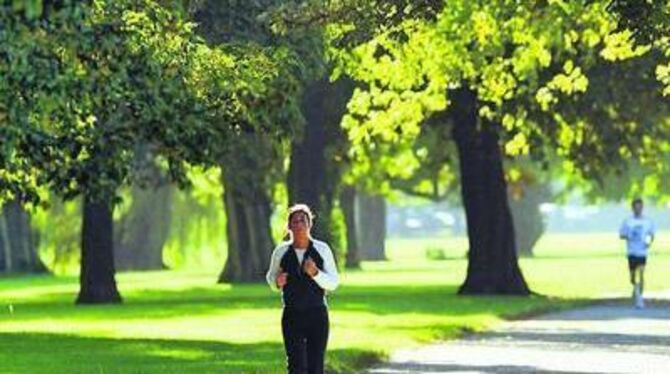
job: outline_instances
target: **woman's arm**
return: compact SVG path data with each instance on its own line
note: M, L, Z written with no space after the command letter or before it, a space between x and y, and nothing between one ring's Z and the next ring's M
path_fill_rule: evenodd
M278 276L280 272L280 266L281 258L286 250L285 245L282 244L276 247L273 251L269 268L266 275L266 280L272 290L279 291L280 288L277 285L276 281Z
M334 257L330 248L326 243L319 243L319 245L315 245L316 248L323 260L323 270L319 270L317 274L313 278L318 285L325 290L332 291L338 287L339 279L336 264L335 266Z

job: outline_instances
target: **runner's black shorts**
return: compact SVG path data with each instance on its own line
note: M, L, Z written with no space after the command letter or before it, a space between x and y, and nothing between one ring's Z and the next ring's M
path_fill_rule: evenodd
M629 269L632 270L636 269L637 267L646 265L647 258L643 256L635 256L629 255L628 258Z

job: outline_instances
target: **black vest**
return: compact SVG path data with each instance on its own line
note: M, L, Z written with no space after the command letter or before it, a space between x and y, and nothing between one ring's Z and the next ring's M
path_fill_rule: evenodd
M284 272L288 273L286 285L282 288L282 295L285 307L289 308L302 309L324 306L324 290L307 274L302 269L302 264L299 262L293 246L291 244L281 260L280 265ZM303 258L303 263L307 258L311 258L315 263L319 270L323 270L323 259L315 248L311 240Z

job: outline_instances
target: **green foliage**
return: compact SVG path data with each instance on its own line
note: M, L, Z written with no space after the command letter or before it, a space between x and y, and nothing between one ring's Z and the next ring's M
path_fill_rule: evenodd
M81 199L76 199L66 202L51 194L48 198L46 205L32 210L31 224L38 234L38 253L51 273L59 275L76 273L79 267L80 253L80 243L81 237L80 233L82 216L81 215Z
M300 108L300 97L303 85L318 75L323 74L324 64L322 56L321 39L319 35L294 35L278 37L256 18L269 7L277 4L278 0L242 1L227 0L223 1L203 1L193 13L198 25L197 31L211 44L226 43L229 49L246 56L246 71L256 74L262 64L249 57L251 51L265 51L279 70L273 81L264 84L265 90L258 98L257 104L249 107L249 112L253 117L243 118L238 125L245 127L244 121L261 124L264 131L257 133L245 131L230 138L226 144L213 153L221 167L225 169L226 180L231 184L230 188L234 188L251 193L250 189L243 187L252 184L259 186L255 191L269 191L284 175L284 162L291 139L300 135L304 121Z
M430 113L443 110L449 103L444 91L455 85L467 84L477 89L481 101L488 104L481 109L484 115L499 116L503 102L538 90L547 84L550 88L568 92L583 90L584 82L579 69L575 69L569 57L576 54L579 46L598 44L611 27L598 5L566 5L562 3L533 6L529 4L517 7L502 1L493 3L457 2L444 9L436 22L406 22L402 29L409 37L403 42L389 37L386 33L351 51L334 50L334 56L346 72L367 83L369 87L359 90L350 105L351 116L344 123L348 128L357 127L356 134L369 134L392 140L401 134L408 137L419 133L417 125ZM565 68L543 82L539 74L553 63ZM578 25L574 19L576 14L582 14ZM358 136L352 139L360 144ZM551 19L555 22L542 22Z
M657 47L665 51L666 57L670 58L670 14L670 1L664 0L653 1L645 0L612 0L608 9L617 15L619 30L632 30L632 35L636 42L643 45L649 45ZM665 64L659 64L656 71L658 79L665 85L664 96L670 96L670 62Z
M329 245L334 249L336 258L335 260L339 269L343 269L345 262L345 249L347 248L346 241L346 224L343 211L339 205L335 205L332 209L328 224L330 230L331 238Z
M323 45L321 33L317 29L309 32L294 32L284 35L275 34L266 22L261 22L262 15L269 9L288 2L281 0L263 0L249 1L227 0L203 0L198 6L193 16L198 23L197 32L201 35L211 44L228 44L242 48L256 45L271 49L281 50L292 55L295 59L274 59L279 64L286 63L283 79L298 79L303 85L321 77L327 71L323 57ZM288 111L297 109L288 106L283 110ZM281 92L289 95L292 91L288 90ZM286 85L287 81L283 87L288 88L292 85Z
M665 86L663 93L666 96L670 96L670 63L669 63L665 65L659 65L656 70L656 74L658 78Z
M448 259L447 258L445 251L441 248L434 247L432 248L427 248L425 251L425 255L428 260L436 261L440 261Z
M641 193L636 185L649 183L644 179L668 179L667 156L670 146L668 140L670 113L661 92L661 86L654 76L654 68L662 57L657 51L650 51L643 56L612 64L595 65L586 71L591 83L589 90L578 97L560 99L563 103L556 106L554 117L558 126L556 132L548 132L549 138L555 139L548 144L564 143L561 147L555 146L560 157L564 158L568 169L578 169L584 177L598 181L602 190L617 191L619 197L632 193ZM659 196L665 193L660 190L652 191L646 187L646 192Z
M188 176L191 185L186 189L176 192L173 198L173 205L172 220L169 237L163 251L163 255L166 265L173 269L205 268L218 269L223 262L226 252L226 218L224 213L220 170L215 168L210 170L190 169Z
M204 170L200 168L190 168L188 172L189 185L186 189L174 192L172 199L172 219L169 236L163 250L164 263L172 269L218 269L225 258L226 248L225 216L222 205L222 188L220 182L220 172L215 168ZM32 210L32 225L39 234L38 251L50 271L58 275L69 274L77 274L79 269L80 251L81 203L80 198L65 202L51 193L45 201L45 205ZM114 218L118 221L132 206L132 195L129 188L122 188L117 192L123 201L115 207Z
M154 1L113 1L96 0L91 5L79 4L69 5L49 13L47 20L41 22L26 20L7 7L2 7L0 15L3 24L0 72L10 77L0 85L1 134L4 140L0 160L2 167L2 189L13 194L28 192L35 200L34 185L46 184L67 198L82 194L91 197L112 196L119 186L133 179L132 158L137 144L151 144L167 164L172 178L184 182L186 164L212 165L217 162L215 155L233 134L254 131L279 132L282 124L271 121L268 112L282 108L296 85L286 85L286 75L274 61L290 58L285 49L270 50L257 46L243 48L236 46L210 47L194 34L192 26L176 10L164 8Z
M22 14L25 18L30 19L35 19L42 15L46 9L44 9L43 0L12 0L8 2L11 3L11 10L17 14ZM5 0L5 4L9 3Z
M284 1L278 6L263 14L260 18L270 24L275 32L281 34L298 30L311 29L334 23L346 25L346 35L340 41L339 47L347 46L351 47L366 41L376 34L396 27L407 19L434 19L444 5L442 0L308 0L301 1Z
M421 131L411 148L395 147L396 149L383 153L379 153L373 158L382 161L375 163L380 171L386 170L387 179L391 188L407 194L428 199L434 201L441 201L447 199L454 201L460 199L460 192L458 163L456 150L451 138L451 126L444 122L444 117L438 115L427 119L421 127ZM354 170L360 169L360 163L354 166ZM383 149L385 146L380 146L376 149ZM390 167L384 166L388 162Z
M633 30L636 40L642 43L652 43L655 39L670 36L670 2L666 0L612 0L609 5L608 9L618 15L619 28Z
M661 161L668 145L667 107L659 96L659 85L649 80L660 60L657 51L649 46L636 46L630 31L616 31L616 23L607 11L604 2L563 2L455 1L443 9L433 21L407 19L394 28L377 33L368 42L353 48L338 48L349 29L347 23L330 25L331 55L337 62L336 74L345 73L362 83L349 104L349 113L343 122L353 146L352 157L364 164L380 163L369 155L380 148L402 160L397 172L409 173L419 165L420 153L414 152L416 141L432 116L442 113L450 106L449 91L465 85L477 93L479 117L493 123L501 134L507 156L529 154L536 159L547 161L557 154L570 166L569 171L597 181L609 173L625 170L631 158L639 157L648 169L656 173L666 172ZM656 74L665 77L662 66ZM459 124L443 122L451 127ZM616 78L625 73L625 79Z

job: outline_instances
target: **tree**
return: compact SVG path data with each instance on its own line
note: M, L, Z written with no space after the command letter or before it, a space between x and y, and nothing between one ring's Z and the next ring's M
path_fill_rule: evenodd
M217 168L205 169L198 167L189 169L188 174L189 184L186 189L175 190L171 206L173 211L169 236L163 251L163 258L166 265L170 268L191 267L204 268L217 263L220 259L225 257L226 249L221 243L226 243L227 234L221 228L222 222L226 222L225 211L223 207L223 187L221 183L221 171Z
M341 70L367 85L355 93L349 107L350 113L344 123L354 144L369 144L381 141L410 144L420 132L420 126L432 113L440 113L440 121L452 129L452 139L456 142L460 161L461 188L467 217L470 242L468 277L460 289L460 293L505 293L528 294L528 289L519 270L502 166L501 141L506 154L515 155L531 152L536 159L542 159L551 149L556 150L585 175L591 176L595 170L610 170L618 165L612 162L611 148L624 148L637 155L649 148L639 133L623 126L605 130L596 121L572 122L566 120L553 104L565 97L575 97L565 101L574 114L580 108L575 104L590 85L584 70L589 67L611 68L611 60L635 58L646 51L632 45L629 32L617 33L602 3L586 2L527 3L512 5L502 2L452 2L440 12L435 21L407 21L394 28L384 30L368 42L350 49L338 49L333 53L340 61ZM556 136L557 123L562 128L588 127L608 136L579 140L579 148L588 147L590 153L579 155L565 150L572 149L574 140ZM346 26L334 32L336 47ZM600 147L597 142L604 140L609 147ZM614 139L630 139L626 145ZM664 132L665 128L657 126L653 131ZM609 165L600 163L609 157Z
M346 227L346 245L345 268L359 268L361 259L359 237L357 229L358 219L357 215L358 211L356 204L357 196L357 192L355 187L347 185L341 187L339 199L341 208L343 213Z
M31 218L19 201L14 200L4 204L0 210L0 268L2 272L44 272L47 270L39 256L37 249L38 236L31 224Z
M552 200L553 195L547 173L540 170L534 165L521 157L507 173L508 187L508 196L513 223L518 256L533 257L535 245L544 233L546 228L546 224L540 210L540 204Z
M280 58L279 53L293 55L302 41L276 37L255 18L270 5L275 4L276 0L265 0L257 2L226 1L225 6L220 2L205 1L194 9L194 17L198 22L198 32L206 38L210 44L229 43L241 49L247 48L254 49L265 48L276 51L278 60L286 61L276 83L268 91L267 96L276 98L256 106L255 110L261 114L259 121L278 130L270 134L256 132L240 134L231 138L227 146L214 154L221 169L221 181L224 186L223 199L227 218L226 225L228 256L218 282L250 282L263 280L269 264L269 252L274 246L270 223L273 207L271 196L272 188L284 177L284 162L288 140L292 135L300 131L303 121L298 104L301 86L299 78L302 70L309 69L309 63L297 63L297 59ZM248 68L253 69L255 64L250 63Z
M394 28L409 19L420 20L418 19L434 20L444 6L444 0L307 0L303 1L283 1L263 14L260 18L271 24L274 31L281 34L307 28L322 27L334 24L348 24L347 32L339 35L337 41L339 47L352 47L368 41L376 35Z
M272 127L259 121L254 109L265 97L265 87L280 74L265 51L210 48L193 34L191 25L178 14L149 1L100 1L89 4L73 4L50 8L47 19L27 18L7 6L2 7L3 38L0 68L7 77L0 87L4 114L0 130L7 141L2 149L3 191L35 198L35 185L46 185L66 198L82 195L83 203L81 290L77 301L81 303L105 303L121 301L114 279L112 210L118 188L134 179L132 162L137 144L151 144L167 168L172 179L183 182L187 163L209 166L215 163L212 153L233 134L249 131L272 131Z
M357 209L357 220L355 228L358 238L358 243L360 250L360 259L368 261L382 261L387 259L385 250L386 228L386 200L383 195L367 193L364 191L359 191L356 197Z
M383 197L367 198L366 190L376 194L387 194L388 190L381 179L372 178L355 165L351 165L348 154L350 145L339 126L347 102L351 96L354 85L349 79L332 79L336 83L328 83L325 71L318 80L308 85L303 104L304 111L307 122L304 137L294 142L288 181L290 202L307 202L321 218L316 222L315 231L316 235L332 243L340 241L335 238L331 212L335 204L335 197L339 195L339 202L345 218L347 242L346 267L358 267L360 259L384 259L385 218ZM314 33L328 33L328 24L345 20L355 25L340 41L340 45L353 45L366 39L375 31L397 23L405 18L432 18L441 6L442 1L429 0L413 1L318 1L285 2L265 13L262 18L268 21L279 34L300 32L306 29ZM332 65L327 52L321 54L322 65L331 69ZM371 203L370 210L360 208L367 203ZM305 183L306 179L314 182Z
M156 162L154 155L146 145L140 145L136 154L135 167L137 171L137 180L134 185L130 187L130 206L127 212L114 222L114 233L115 265L118 270L152 270L163 269L167 266L163 263L163 248L168 239L172 217L172 203L175 186L170 182L169 178Z
M642 43L650 43L657 39L662 38L670 34L670 2L664 0L656 1L632 0L612 0L608 6L608 10L612 12L618 16L619 30L633 30L633 37L638 41Z
M338 125L346 109L346 105L351 93L351 82L344 79L330 83L325 76L317 80L309 83L302 100L302 112L306 121L304 133L292 141L289 168L287 178L287 186L289 194L289 204L304 203L310 206L316 216L313 232L315 236L331 244L337 256L339 246L339 239L334 229L333 212L338 195L345 161L346 137Z
M529 290L518 266L513 223L507 199L507 188L505 180L498 134L493 123L484 121L478 121L479 104L476 92L468 88L463 88L450 94L453 101L448 113L452 121L453 137L458 149L461 180L462 201L465 209L469 242L467 278L458 292L463 293L506 294L504 293L527 294Z
M632 30L635 41L640 44L645 45L651 45L665 51L665 64L659 63L656 70L656 74L658 78L665 86L663 95L670 96L670 40L667 35L670 35L670 3L666 0L651 1L635 0L612 0L608 6L608 10L617 15L618 26L620 30Z
M231 170L231 165L242 165L241 158L251 160L251 156L234 152L222 158L223 167L229 170L223 173L229 189L236 185L248 190L249 181L263 180L254 194L256 201L269 201L268 194L274 182L268 181L268 177L281 175L272 170L282 170L285 149L290 149L289 166L286 176L289 204L300 202L309 204L317 216L313 231L316 236L329 242L337 250L338 245L332 215L336 202L342 165L343 143L346 139L338 125L352 88L348 81L330 82L326 76L326 63L323 51L323 39L321 29L280 35L273 33L266 22L258 22L267 9L287 3L275 0L256 2L228 2L226 7L220 7L220 3L203 2L194 15L200 22L200 31L212 41L225 40L238 43L256 43L270 47L287 46L302 62L292 76L300 84L301 92L294 97L300 113L291 113L291 107L277 114L275 121L285 121L288 114L292 115L293 129L287 135L272 142L259 139L255 147L260 156L275 160L271 165L266 161L257 160L243 168L243 172ZM257 257L269 258L266 253L269 241L269 208L255 210L259 212L267 212L265 217L254 220L266 239L253 241L261 246L250 251ZM256 262L254 269L249 269L257 280L261 280L264 262ZM245 200L242 194L237 194L235 207L254 205L254 201ZM235 280L226 276L235 267L227 265L222 275L222 280ZM229 236L229 248L233 251L240 242ZM249 233L239 233L239 237L247 237ZM240 254L228 258L241 258ZM237 225L241 230L248 226ZM286 92L286 84L280 88ZM237 213L227 212L231 217ZM248 253L249 249L245 248L243 253ZM289 142L287 147L281 142ZM239 159L233 161L230 156ZM246 270L238 270L238 274Z
M224 187L223 202L226 211L228 255L224 268L219 277L219 282L255 282L263 279L269 265L269 252L274 246L270 223L272 212L272 203L270 196L272 184L276 179L277 161L282 159L272 153L272 145L267 144L270 140L263 136L250 136L238 140L237 146L231 147L231 153L223 156L221 181Z

